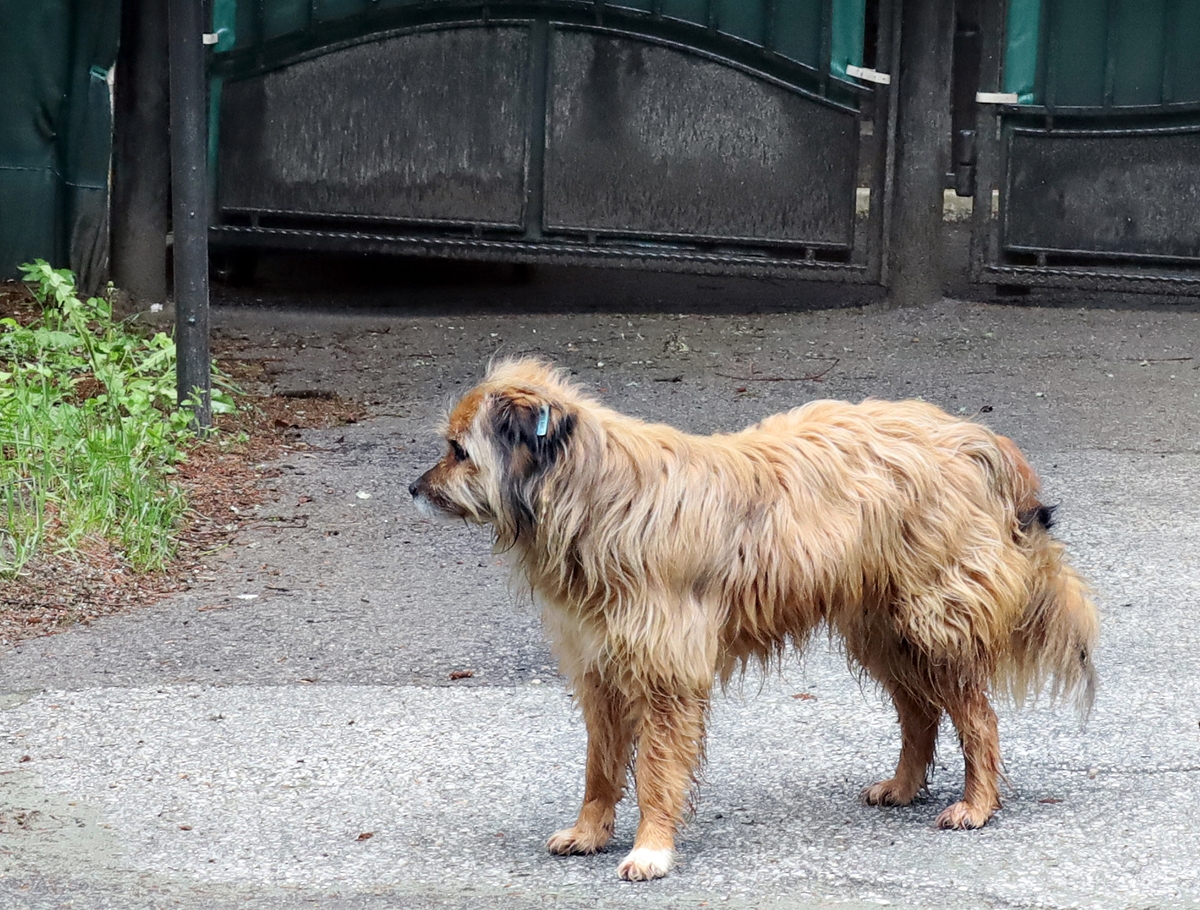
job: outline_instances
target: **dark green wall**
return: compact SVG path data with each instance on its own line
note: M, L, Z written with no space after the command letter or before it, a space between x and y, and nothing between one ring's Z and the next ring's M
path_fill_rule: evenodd
M1123 107L1200 102L1200 0L1009 0L1004 89L1020 94L1023 102L1059 107Z
M107 73L117 54L120 0L0 0L0 186L0 277L16 276L20 263L39 257L76 270L84 287L94 287L103 276L107 254L107 195L111 134L111 109Z

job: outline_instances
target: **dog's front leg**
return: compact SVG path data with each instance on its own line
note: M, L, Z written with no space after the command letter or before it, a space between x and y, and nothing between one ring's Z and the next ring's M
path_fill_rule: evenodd
M648 880L663 877L668 873L674 858L674 839L703 751L704 722L708 698L706 692L687 694L657 691L652 693L638 704L638 732L635 777L640 818L633 849L618 866L619 877L628 880Z
M936 823L939 828L970 829L982 827L1000 806L997 782L1001 773L1001 763L997 719L983 688L970 688L947 701L947 711L958 731L965 760L965 785L963 799L946 808L937 817Z
M633 731L627 699L594 671L588 671L575 686L576 698L581 707L588 735L585 790L582 806L575 824L552 835L547 842L549 852L560 855L596 853L604 849L612 837L616 806L624 793L631 748Z

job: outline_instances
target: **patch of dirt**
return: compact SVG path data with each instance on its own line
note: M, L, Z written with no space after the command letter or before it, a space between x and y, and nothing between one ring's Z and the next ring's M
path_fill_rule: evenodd
M61 631L76 624L154 603L173 592L186 589L204 558L227 546L243 526L255 520L256 508L268 498L259 482L279 473L270 465L290 451L306 450L301 431L355 423L366 413L358 404L331 395L307 396L268 394L261 381L264 363L241 358L233 343L214 338L211 346L219 367L246 393L237 397L241 412L217 420L218 434L192 448L177 475L190 504L179 532L177 556L162 572L133 572L110 543L91 538L71 552L43 556L29 562L16 579L0 579L0 646ZM18 285L4 284L0 286L0 317L11 316L24 324L40 313Z
M0 318L13 318L22 326L28 325L40 316L42 312L42 308L28 292L23 285L12 280L0 282Z

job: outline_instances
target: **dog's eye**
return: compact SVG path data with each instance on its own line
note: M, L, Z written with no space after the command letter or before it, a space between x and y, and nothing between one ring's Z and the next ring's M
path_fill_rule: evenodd
M455 457L459 461L465 461L469 459L469 456L467 452L457 440L450 440L449 443L451 450Z

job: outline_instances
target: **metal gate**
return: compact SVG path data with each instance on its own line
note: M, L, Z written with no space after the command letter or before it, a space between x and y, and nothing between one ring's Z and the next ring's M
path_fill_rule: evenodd
M863 63L864 0L620 0L616 2L388 2L384 0L217 0L210 128L214 247L340 249L511 261L596 263L878 282L884 253L889 91L875 71L887 71L890 39L865 41L874 57Z
M973 273L975 280L1003 284L1200 294L1200 7L1200 0L1011 0L1002 19L1002 4L982 4L984 47L978 120L979 152L973 216Z

